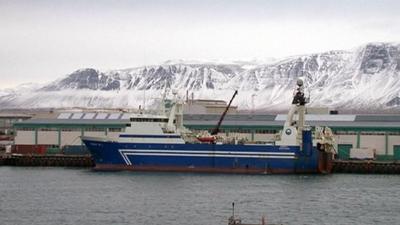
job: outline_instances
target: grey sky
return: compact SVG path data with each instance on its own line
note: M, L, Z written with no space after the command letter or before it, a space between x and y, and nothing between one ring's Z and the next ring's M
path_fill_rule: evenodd
M80 68L115 69L160 63L169 59L220 60L224 61L262 59L317 52L335 49L348 49L370 42L400 42L400 1L392 0L349 0L319 1L315 0L239 1L230 0L220 1L153 1L149 0L133 1L74 1L70 0L28 1L0 1L0 88L11 87L21 83L32 82L45 82L53 80Z

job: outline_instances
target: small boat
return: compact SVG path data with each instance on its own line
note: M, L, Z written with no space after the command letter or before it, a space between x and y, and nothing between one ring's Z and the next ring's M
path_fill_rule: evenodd
M279 225L277 224L275 224L267 223L267 220L265 216L262 216L260 222L261 223L253 224L247 223L243 223L241 218L236 216L235 213L235 205L236 204L232 203L232 215L228 220L228 225ZM282 225L282 224L278 224L280 225Z

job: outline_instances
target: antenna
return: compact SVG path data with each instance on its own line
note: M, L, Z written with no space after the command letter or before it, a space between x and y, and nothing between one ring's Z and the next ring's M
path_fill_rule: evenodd
M166 102L166 97L169 89L167 87L167 80L165 83L164 89L164 93L163 91L161 102L160 107L159 111L160 110L161 115L165 115L166 114L166 110L165 106Z
M146 87L143 91L143 110L147 109L146 108Z
M232 202L232 218L234 218L234 210L235 204L236 203Z
M254 93L251 95L252 107L251 113L254 114L255 108L255 104L254 99L257 95Z
M174 97L174 101L177 101L177 98L178 90L174 89L173 88L172 93Z

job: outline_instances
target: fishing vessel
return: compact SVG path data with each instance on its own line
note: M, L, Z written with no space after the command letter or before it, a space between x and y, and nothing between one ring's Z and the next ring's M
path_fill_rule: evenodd
M318 127L314 129L304 124L305 106L307 102L304 92L302 80L298 80L293 99L284 127L273 143L256 144L229 140L218 137L219 128L225 115L237 92L233 96L214 131L210 134L200 134L192 132L183 126L183 101L176 98L168 115L135 114L131 116L130 121L125 130L116 138L82 136L82 140L90 152L95 162L95 170L166 171L195 172L235 173L267 174L284 173L327 173L331 171L332 152L334 148L334 140L329 128Z

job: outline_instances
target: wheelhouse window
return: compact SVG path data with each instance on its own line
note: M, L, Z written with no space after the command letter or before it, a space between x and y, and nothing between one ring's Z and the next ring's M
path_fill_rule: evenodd
M109 128L108 131L111 132L121 132L122 130L122 128Z
M168 119L164 118L130 118L130 121L133 122L166 122L164 123L168 122Z

